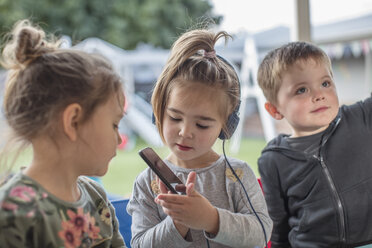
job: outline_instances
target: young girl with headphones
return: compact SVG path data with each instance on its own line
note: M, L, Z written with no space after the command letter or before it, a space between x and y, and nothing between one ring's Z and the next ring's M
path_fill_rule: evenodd
M252 170L245 162L218 154L212 148L217 138L226 139L231 137L239 121L238 112L240 101L240 86L238 76L232 65L215 53L214 46L218 39L230 37L226 32L215 33L205 30L193 30L184 34L174 43L167 63L155 86L152 98L155 122L163 141L169 147L170 153L164 161L186 185L186 195L170 194L149 168L143 171L135 181L133 193L127 208L128 213L132 215L132 247L264 247L271 233L272 225L261 189Z

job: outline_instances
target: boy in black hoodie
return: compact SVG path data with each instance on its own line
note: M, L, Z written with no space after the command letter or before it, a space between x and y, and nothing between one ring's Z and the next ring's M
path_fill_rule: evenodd
M305 42L292 42L268 53L260 65L258 73L258 82L267 100L264 107L273 118L279 120L285 118L293 129L291 135L281 134L270 142L263 151L258 163L269 212L274 224L271 240L273 247L353 247L372 243L372 98L352 105L339 107L338 99L329 58L320 48Z

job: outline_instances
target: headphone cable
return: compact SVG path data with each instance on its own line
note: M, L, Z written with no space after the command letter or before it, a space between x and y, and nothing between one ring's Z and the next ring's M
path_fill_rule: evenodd
M260 219L251 202L247 192L244 185L243 184L233 168L232 167L227 158L225 151L225 140L223 140L223 146L222 144L223 152L224 156L227 163L233 173L235 177L239 182L242 187L248 201L250 206L252 209L254 213L260 224L263 231L265 242L266 248L268 244L267 241L267 237L265 229L261 219Z

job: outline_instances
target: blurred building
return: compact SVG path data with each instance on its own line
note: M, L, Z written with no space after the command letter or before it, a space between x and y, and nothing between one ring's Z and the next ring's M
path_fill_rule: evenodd
M314 27L312 29L313 42L321 47L330 57L332 61L335 79L337 86L339 96L342 103L351 103L369 96L372 88L372 79L371 75L372 69L371 59L372 41L372 14L356 18ZM257 33L251 35L255 43L258 57L257 60L261 61L268 51L289 42L291 36L289 27L280 26L272 29ZM221 54L232 59L239 67L243 56L244 44L245 38L251 34L244 33L236 34L236 38L225 48L221 48Z
M340 100L345 105L365 98L370 95L372 87L372 14L355 18L319 26L312 27L313 42L325 50L332 60L335 79ZM156 133L156 128L151 122L151 107L149 103L153 87L169 55L169 50L160 49L143 44L133 51L126 51L106 42L96 38L88 38L73 48L102 54L111 60L116 70L122 77L124 82L128 100L128 113L124 121L126 124L123 130L134 135L139 135L153 145L160 145L161 141ZM217 53L224 57L234 64L239 72L242 83L250 89L253 93L248 94L241 114L243 126L242 136L255 136L262 137L264 134L262 126L263 120L260 116L259 104L257 104L257 84L255 75L258 64L268 51L289 42L291 38L290 28L282 26L252 34L248 33L240 33L233 35L234 39L225 45L221 43L216 46ZM285 124L278 122L274 124L279 131L286 130ZM4 73L0 74L0 93L3 87ZM247 49L247 40L249 44Z

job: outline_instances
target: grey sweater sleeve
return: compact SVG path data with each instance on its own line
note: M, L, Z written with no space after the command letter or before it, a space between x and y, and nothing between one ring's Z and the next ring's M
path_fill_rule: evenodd
M127 207L127 211L132 217L132 224L131 228L132 234L131 247L171 247L180 248L187 247L192 243L185 240L179 233L174 224L172 219L168 216L161 216L157 205L154 201L156 194L153 193L152 187L156 187L151 178L149 170L146 170L140 174L136 180L131 198Z
M239 177L246 190L253 207L261 221L263 225L263 228L253 211L247 199L247 197L240 183L231 176L230 177L226 176L227 185L229 185L229 181L234 181L233 190L239 193L231 197L233 199L235 211L218 208L220 225L219 227L219 231L215 237L212 237L206 233L206 236L219 243L234 247L265 247L265 242L264 235L268 242L272 229L272 221L269 216L265 200L262 191L252 170L247 165L240 168L244 171ZM265 230L265 235L263 229Z

